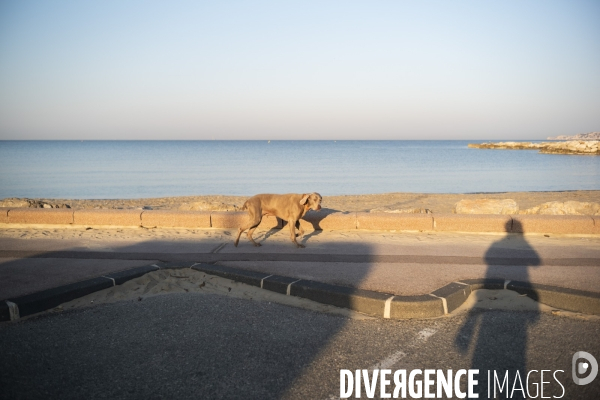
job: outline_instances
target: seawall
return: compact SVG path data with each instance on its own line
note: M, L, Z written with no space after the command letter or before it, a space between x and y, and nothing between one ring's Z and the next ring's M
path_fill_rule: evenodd
M357 212L328 212L324 210L320 212L309 212L300 222L304 230L363 230L439 232L563 234L592 235L600 234L600 216L513 215L420 214L396 214ZM199 228L236 229L247 220L247 212L209 212L150 210L103 210L0 208L0 226L9 227L19 224L32 225L129 227L162 228ZM286 222L274 217L264 217L259 229L275 229L284 227Z

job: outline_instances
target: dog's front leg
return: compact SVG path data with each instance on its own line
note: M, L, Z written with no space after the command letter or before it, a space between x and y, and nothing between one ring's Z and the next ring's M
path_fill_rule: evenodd
M296 223L299 222L295 220L291 220L287 222L290 227L290 231L291 241L299 248L304 248L305 246L301 244L298 243L296 239Z
M304 231L301 225L300 220L298 220L295 225L299 232L298 235L298 237L302 238L304 235Z

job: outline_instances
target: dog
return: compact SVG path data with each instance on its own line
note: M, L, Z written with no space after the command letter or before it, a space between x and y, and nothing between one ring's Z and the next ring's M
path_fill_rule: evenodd
M253 240L252 235L257 226L259 225L264 215L270 215L275 216L287 222L290 228L291 241L299 248L306 247L296 241L296 225L298 222L299 232L299 236L302 237L304 232L298 221L304 216L309 209L317 211L321 209L322 196L316 192L309 194L259 194L252 197L244 203L242 210L247 210L249 215L248 223L239 228L237 237L234 244L237 247L241 234L246 230L248 239L257 247L262 245Z

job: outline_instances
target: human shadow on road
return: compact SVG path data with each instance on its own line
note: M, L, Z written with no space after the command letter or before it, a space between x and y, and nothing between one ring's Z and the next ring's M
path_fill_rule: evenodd
M464 324L460 329L455 339L455 344L459 350L466 353L472 350L471 369L479 369L478 382L476 388L479 398L523 398L523 392L516 390L510 395L518 372L524 387L527 374L527 345L529 328L539 320L540 309L512 313L512 317L507 325L507 318L503 318L500 311L481 310L475 308L470 311ZM537 267L541 264L539 256L521 233L508 233L505 237L493 244L484 255L487 265L485 280L486 285L493 283L498 284L500 279L507 280L511 277L518 276L524 288L532 288L529 278L529 269ZM500 255L505 255L519 247L519 254L527 254L526 258L518 258L522 262L517 266L502 266L493 260ZM508 370L508 379L503 391L496 387L496 397L494 393L494 370L498 376L498 380L501 386ZM523 232L518 220L506 224L506 232ZM490 296L489 292L479 291L474 293L478 302ZM487 393L488 387L488 370L491 377L489 387L491 393Z

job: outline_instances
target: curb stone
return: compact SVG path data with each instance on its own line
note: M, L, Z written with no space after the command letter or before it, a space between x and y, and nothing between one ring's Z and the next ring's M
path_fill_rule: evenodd
M217 265L198 263L191 267L192 269L212 275L214 275L239 282L250 285L260 287L262 288L263 279L272 275L251 271L247 271L229 267Z
M154 264L130 269L18 297L0 301L0 322L14 320L53 308L61 304L89 294L121 284L151 272L163 269L179 269L188 268L282 294L300 297L324 304L349 309L380 318L393 319L429 318L445 316L460 307L472 292L479 289L512 290L525 295L541 303L569 311L600 315L600 293L558 287L554 286L498 279L468 279L450 283L428 294L412 296L403 296L289 277L256 272L219 265L187 262L159 262Z
M428 294L423 295L407 296L395 296L391 301L389 319L421 319L426 318L439 317L444 315L444 303L442 299Z
M18 308L18 316L22 317L48 310L61 304L89 294L97 291L109 288L113 286L113 282L110 278L102 277L98 277L34 293L6 300L15 304ZM8 305L7 301L3 302ZM11 319L19 319L11 317Z
M159 270L160 268L154 265L150 265L148 266L143 266L130 269L105 275L103 277L111 279L113 282L113 286L120 285L130 280L144 275L147 273Z
M342 308L347 308L356 311L375 316L383 317L387 300L394 297L393 295L384 293L329 284L307 280L301 280L291 285L290 295L304 298L321 303L331 305Z
M2 301L1 303L0 301L0 322L9 321L11 320L10 310L8 305L6 301Z
M166 269L180 269L191 268L194 264L195 266L196 262L187 261L172 261L170 262L158 262L152 265L152 266L156 267L161 270Z
M600 315L600 293L558 287L540 284L534 284L527 282L510 281L507 286L507 289L515 291L520 294L524 294L533 299L541 303L569 311L580 312L590 314Z
M471 293L471 288L469 284L458 282L453 282L431 293L432 296L439 297L442 301L444 308L444 314L450 313L461 306Z

